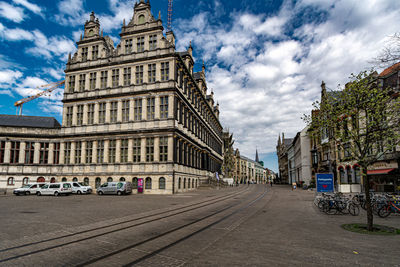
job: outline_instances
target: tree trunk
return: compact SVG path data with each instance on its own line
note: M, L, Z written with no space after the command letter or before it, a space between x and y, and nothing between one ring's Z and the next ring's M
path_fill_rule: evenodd
M371 202L370 191L370 186L369 179L367 175L367 166L362 166L362 173L364 184L365 193L366 197L366 202L367 220L367 230L369 231L373 231L373 215Z

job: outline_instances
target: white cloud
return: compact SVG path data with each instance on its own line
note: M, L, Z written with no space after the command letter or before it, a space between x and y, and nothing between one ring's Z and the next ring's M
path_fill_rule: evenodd
M0 70L0 85L2 85L3 87L4 84L9 85L15 83L17 79L19 79L22 75L22 73L18 71L10 70Z
M369 61L377 55L387 37L399 30L395 22L400 15L400 2L389 0L378 1L373 0L359 1L354 0L338 1L334 4L319 0L302 0L293 5L288 1L284 2L279 13L268 16L248 13L230 13L231 22L222 26L212 24L207 13L200 13L187 20L176 21L177 49L185 50L190 40L194 42L197 58L206 59L208 87L214 89L216 101L220 103L221 119L223 126L233 131L237 146L244 155L254 155L256 145L260 153L274 152L279 132L285 132L286 137L292 137L306 126L300 118L311 111L312 102L320 98L320 81L324 80L329 88L335 89L337 84L344 84L352 72L356 73L370 67ZM298 26L298 19L305 9L326 14L325 19ZM285 29L294 28L295 36L286 35Z
M14 3L22 6L34 13L43 17L44 16L42 12L42 8L35 4L31 3L26 0L13 0Z
M59 13L55 15L55 20L62 25L67 26L74 26L83 25L85 22L89 17L89 12L85 12L83 5L83 0L63 0L58 3L58 7Z
M22 8L16 7L5 2L0 2L0 16L17 23L19 23L23 21L25 16L24 12Z
M47 38L41 31L37 30L32 31L28 31L18 28L13 29L9 29L0 24L0 36L1 36L8 41L29 41L33 42L34 46L26 49L26 51L29 55L37 57L41 57L43 56L50 59L55 56L59 56L61 60L65 61L68 57L68 53L71 53L76 50L75 43L71 40L64 36L54 36Z

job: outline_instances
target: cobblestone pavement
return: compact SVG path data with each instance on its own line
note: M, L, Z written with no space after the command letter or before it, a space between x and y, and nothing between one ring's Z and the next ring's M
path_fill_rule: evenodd
M340 215L329 216L321 213L313 204L314 192L299 190L292 192L288 186L251 185L219 190L202 190L170 196L133 195L121 197L113 196L101 196L38 197L34 196L22 197L9 196L0 198L0 260L15 255L33 252L31 247L23 247L15 251L2 251L6 248L67 234L86 231L95 227L102 231L102 227L134 218L144 217L164 211L168 211L184 205L235 193L232 197L208 208L198 210L120 231L84 241L75 243L76 237L72 236L64 239L50 242L53 247L67 241L73 244L46 251L47 244L40 244L34 249L43 249L43 252L7 262L7 265L77 265L88 259L95 259L101 256L108 256L98 261L87 262L97 266L118 266L132 263L136 259L149 255L153 256L140 262L137 266L286 266L290 265L305 266L400 266L400 236L374 236L351 233L340 228L341 223L366 222L366 215L363 211L360 216ZM385 219L375 218L376 223L400 228L400 216L392 216ZM157 236L171 229L187 224L172 235ZM132 246L136 242L153 238L154 241ZM89 237L98 232L92 232L79 237Z

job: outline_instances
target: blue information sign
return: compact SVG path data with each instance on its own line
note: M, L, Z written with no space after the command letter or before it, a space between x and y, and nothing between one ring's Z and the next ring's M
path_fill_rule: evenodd
M317 192L333 192L334 190L334 182L333 175L334 174L330 173L321 174L323 173L318 173L316 174L317 186Z

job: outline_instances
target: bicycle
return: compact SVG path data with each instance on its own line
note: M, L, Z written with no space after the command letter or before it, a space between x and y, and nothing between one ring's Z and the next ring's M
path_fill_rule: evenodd
M378 214L379 217L384 218L388 217L391 213L400 213L400 203L399 198L392 196L393 197L389 199L386 205L383 206L379 209Z

